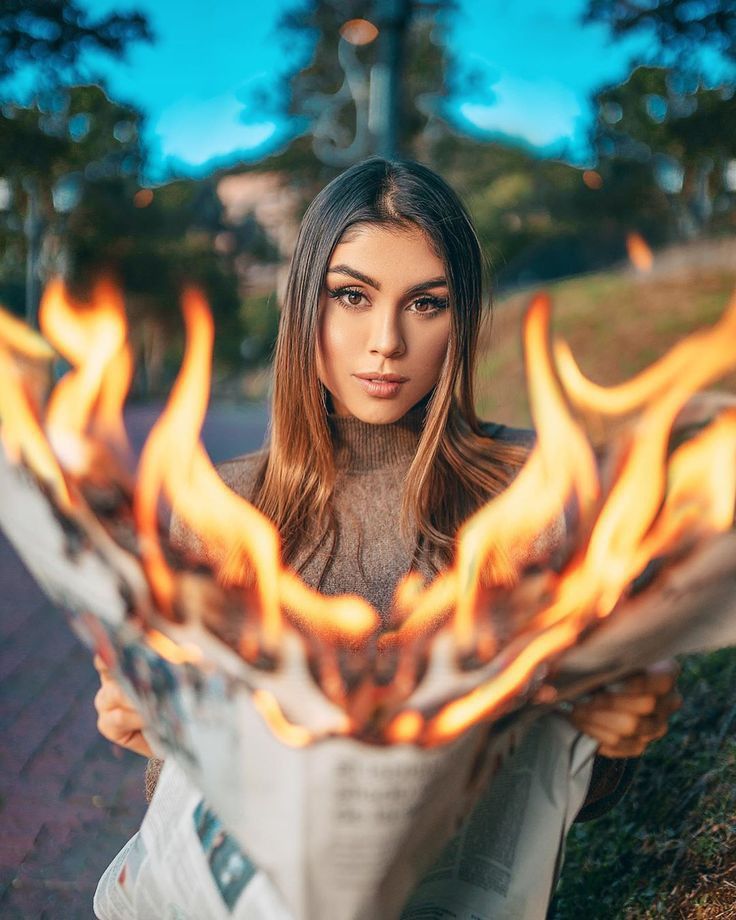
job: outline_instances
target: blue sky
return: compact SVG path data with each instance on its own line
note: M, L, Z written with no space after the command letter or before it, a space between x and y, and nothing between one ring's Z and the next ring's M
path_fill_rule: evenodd
M219 0L203 4L198 0L134 0L134 6L146 12L157 36L154 46L137 45L122 63L99 60L94 62L106 75L112 94L141 106L147 116L154 175L170 170L195 173L217 162L229 162L241 155L251 157L278 144L291 130L289 125L273 120L272 114L247 107L252 89L266 85L293 60L274 35L275 22L290 0ZM551 156L565 152L575 162L586 162L585 133L592 116L588 100L592 91L606 82L621 80L628 71L627 63L643 49L643 39L613 45L604 26L580 26L579 19L585 0L462 0L447 40L463 62L484 75L478 92L452 101L451 115L459 125L479 134L510 136ZM86 0L85 5L94 15L126 7L118 0Z

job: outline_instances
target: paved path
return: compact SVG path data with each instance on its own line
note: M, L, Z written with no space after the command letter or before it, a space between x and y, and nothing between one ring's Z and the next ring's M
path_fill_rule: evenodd
M74 920L93 917L91 902L97 879L119 848L137 829L145 808L143 792L144 759L108 744L97 732L92 701L98 685L90 655L69 629L62 614L50 605L0 533L0 916L5 920ZM267 419L265 408L220 406L210 413L203 435L208 448L215 461L256 449L262 442ZM132 440L139 445L157 414L157 407L135 407L128 418Z

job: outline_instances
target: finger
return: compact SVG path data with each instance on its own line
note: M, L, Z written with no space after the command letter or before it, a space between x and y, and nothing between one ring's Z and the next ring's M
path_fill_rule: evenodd
M571 716L571 720L573 724L579 731L604 744L615 745L620 741L620 735L606 726L593 723L587 720L578 720Z
M98 729L103 736L112 743L119 746L133 751L146 757L152 757L152 751L141 730L135 730L128 732L118 733L114 728L109 726L104 722L98 722Z
M678 677L681 671L681 665L675 658L661 660L649 666L645 669L647 673L651 674L658 673L668 673Z
M126 694L122 690L116 682L111 682L102 684L95 697L94 703L96 708L108 709L119 708L132 712L138 712L138 709Z
M635 713L611 710L603 710L601 711L590 711L583 715L582 719L589 728L610 733L617 737L632 737L637 734L641 720L645 718Z
M605 710L626 711L640 715L648 715L653 713L657 708L659 700L654 693L616 693L606 692L599 695L595 711Z
M105 737L118 743L122 743L136 733L142 731L144 727L143 721L138 714L117 709L105 711L99 715L97 722L98 729Z
M95 655L93 659L93 664L99 675L101 682L103 683L114 679L109 669L103 660L99 655Z
M667 712L658 710L654 714L644 716L633 713L602 711L589 714L580 720L579 727L588 734L599 739L603 742L610 744L614 743L616 739L623 740L632 740L639 739L647 743L662 737L668 731Z
M649 742L639 739L621 739L616 744L610 745L603 742L598 749L598 753L608 758L617 759L642 756Z

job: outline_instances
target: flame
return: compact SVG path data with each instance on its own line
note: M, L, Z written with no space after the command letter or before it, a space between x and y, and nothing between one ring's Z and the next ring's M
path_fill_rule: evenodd
M395 588L392 630L379 635L380 616L363 598L353 595L325 597L305 584L282 563L280 537L268 518L223 483L199 439L208 404L214 329L206 298L197 288L187 288L181 298L187 334L184 359L169 401L146 441L138 466L132 507L141 561L159 611L172 620L189 615L180 603L185 584L160 533L159 504L164 497L183 526L199 539L222 587L241 593L245 615L238 648L244 659L257 664L261 652L278 665L287 630L302 637L321 690L345 715L333 733L378 735L387 743L441 744L457 736L477 721L495 716L520 693L538 684L550 663L598 621L610 615L651 559L666 557L733 525L736 496L736 408L720 409L700 431L673 449L673 427L692 395L736 366L736 292L718 324L687 336L664 357L630 381L608 388L584 377L565 342L550 340L551 301L544 293L533 298L524 321L524 336L528 391L538 441L511 486L475 514L459 529L454 562L429 585L412 571ZM11 462L27 464L51 488L56 502L70 515L85 501L77 486L91 471L114 480L121 470L98 461L106 444L124 451L123 405L133 370L122 295L107 278L94 286L90 304L75 303L60 280L49 284L39 313L45 336L72 365L43 406L19 360L47 362L54 354L48 344L17 321L0 311L0 440ZM410 702L431 651L450 647L450 658L492 662L490 675L466 692L427 712ZM275 693L256 688L251 696L256 709L283 743L303 747L318 736L287 718ZM565 562L545 571L543 581L521 581L526 566L557 539L567 510L576 523ZM201 663L205 653L193 643L178 642L146 621L142 638L152 650L173 664ZM631 416L599 470L586 423L592 414L605 421ZM504 646L494 631L494 611L524 607L524 617Z
M628 255L631 262L638 271L642 273L647 273L651 272L653 265L654 257L651 249L644 239L639 233L632 232L627 235L626 243Z
M43 432L40 416L41 411L14 356L32 360L48 361L54 356L54 352L43 339L27 326L0 308L0 408L0 441L7 456L14 463L26 462L31 469L52 491L60 505L65 511L69 511L73 503L63 472Z
M584 411L595 412L612 417L624 415L637 411L656 400L676 381L689 374L689 370L694 364L702 362L705 355L709 355L711 348L716 348L721 356L720 368L710 379L717 379L733 366L729 361L729 354L719 347L720 340L733 342L736 335L736 292L734 292L720 320L711 328L696 331L678 343L662 358L630 380L617 386L606 387L595 384L581 373L567 344L557 340L554 345L554 354L559 375L568 396L575 406Z
M177 643L156 629L148 628L145 633L146 639L150 647L163 658L174 664L191 663L196 664L202 661L202 654L200 649L192 643Z
M73 366L55 387L50 397L46 415L46 428L50 441L68 469L77 474L87 472L92 462L89 433L105 436L120 447L127 444L122 419L122 408L131 378L132 364L127 343L127 326L123 299L111 280L103 278L95 285L90 306L74 302L61 279L55 279L46 287L39 309L39 321L43 334Z
M301 726L289 722L284 715L275 697L269 691L261 690L255 690L252 695L252 701L254 706L264 719L273 733L286 745L292 747L304 747L311 743L314 739L311 732Z
M55 353L48 343L25 323L0 307L0 340L9 351L30 359L44 361L50 361L55 357Z
M386 740L392 744L411 743L421 734L424 728L425 720L421 713L414 710L406 710L394 718L386 730Z
M549 348L550 302L548 296L539 294L533 299L525 319L525 342L530 402L539 440L520 473L507 489L468 520L459 531L455 564L451 571L441 576L422 594L413 593L414 612L405 620L400 632L411 637L423 631L449 607L455 606L453 625L458 646L467 652L471 649L475 638L478 598L485 579L499 585L513 585L521 565L531 554L539 535L560 517L565 502L574 496L583 517L591 512L597 499L599 487L593 451L582 430L573 420L557 380Z
M425 728L424 743L441 743L455 737L473 722L488 717L530 681L543 663L573 644L592 618L608 617L629 584L655 556L672 549L685 531L696 535L726 531L733 525L736 496L736 410L727 410L698 436L677 449L669 460L666 452L674 421L691 395L736 366L734 343L736 304L735 295L721 321L711 329L693 334L640 379L649 398L646 402L631 381L624 398L607 399L606 388L591 388L582 376L576 377L578 402L589 408L588 393L596 393L595 409L615 414L646 404L630 434L619 470L592 525L588 542L559 576L550 601L532 620L531 628L540 631L501 674L465 696L446 705Z

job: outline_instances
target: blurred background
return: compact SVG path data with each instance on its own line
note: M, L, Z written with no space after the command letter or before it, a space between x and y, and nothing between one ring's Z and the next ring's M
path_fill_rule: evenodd
M3 0L0 4L0 303L35 325L40 294L48 277L61 272L82 296L99 269L114 270L125 290L137 360L130 425L140 440L176 373L183 348L178 294L183 283L196 280L208 293L218 325L212 411L205 434L215 459L258 447L265 428L272 351L288 262L302 212L318 190L344 168L373 153L414 158L435 168L457 189L473 214L491 270L496 320L484 333L478 392L480 416L520 424L527 422L518 322L530 290L543 285L554 295L556 327L568 338L585 372L602 383L619 381L648 364L688 330L717 319L736 281L736 10L731 0L435 0L273 0L269 3L139 0L134 7L112 0ZM612 815L576 829L555 911L556 917L736 917L736 761L733 653L686 660L683 681L688 702L669 736L645 756L632 791ZM28 677L32 642L18 612L5 619L3 727L25 736L36 717L37 745L12 761L4 801L29 795L40 750L59 775L59 799L70 802L69 774L96 776L79 800L101 799L82 821L72 807L66 831L38 818L14 848L6 841L0 903L9 916L61 916L51 905L66 897L63 916L89 916L90 885L139 819L143 805L133 792L139 760L113 756L97 741L76 758L64 747L63 714L51 728L45 713L50 684ZM84 871L59 853L61 842L78 854L88 847ZM92 675L73 698L91 711ZM94 793L118 769L120 782L107 794ZM31 583L17 582L26 607Z

